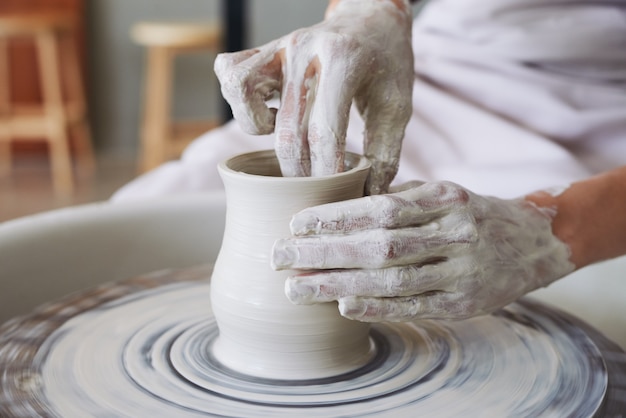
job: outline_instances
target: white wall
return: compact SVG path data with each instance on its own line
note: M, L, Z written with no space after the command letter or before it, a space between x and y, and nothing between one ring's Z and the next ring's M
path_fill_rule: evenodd
M130 41L129 34L132 23L144 19L219 19L221 14L220 0L87 0L88 14L87 19L89 71L88 78L91 112L96 145L100 151L115 153L134 153L138 143L144 50ZM307 1L281 0L249 0L249 46L258 46L295 29L313 24L321 20L327 3L325 0ZM179 116L196 117L220 114L219 90L213 76L211 57L190 56L181 58L177 63L176 92L174 114Z

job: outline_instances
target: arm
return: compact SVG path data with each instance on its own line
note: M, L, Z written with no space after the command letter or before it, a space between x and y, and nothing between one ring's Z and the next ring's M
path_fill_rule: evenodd
M326 18L327 18L341 0L330 0L326 12Z
M626 254L626 167L622 167L573 184L561 193L555 195L545 192L539 192L526 196L526 200L535 203L538 207L553 208L556 212L552 224L553 234L570 247L571 253L570 259L578 269L593 263Z
M410 13L410 10L408 6L405 1L401 0L392 0L392 3L400 10L404 13ZM326 12L326 19L333 12L336 7L342 0L330 0ZM410 0L410 3L414 3L418 0Z

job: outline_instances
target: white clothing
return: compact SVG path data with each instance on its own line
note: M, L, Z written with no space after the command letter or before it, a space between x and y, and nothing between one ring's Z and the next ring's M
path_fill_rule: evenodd
M413 96L413 116L407 127L396 184L411 180L451 180L477 193L510 198L539 189L565 185L626 163L626 1L508 0L432 0L414 21L413 42L416 75ZM272 136L247 136L232 122L200 137L185 150L181 160L167 163L127 184L113 196L114 200L143 198L152 196L214 190L222 187L216 168L217 163L235 154L274 147ZM363 123L353 109L347 136L348 150L361 152Z

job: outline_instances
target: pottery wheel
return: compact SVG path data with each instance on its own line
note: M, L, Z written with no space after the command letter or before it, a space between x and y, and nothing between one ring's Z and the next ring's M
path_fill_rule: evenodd
M63 417L107 416L124 417L228 417L431 416L569 416L573 417L620 416L626 409L626 354L595 331L574 318L532 301L520 301L493 315L459 322L431 321L397 324L377 324L372 327L371 341L378 353L367 366L350 373L326 379L291 381L252 378L226 369L211 354L211 346L218 332L210 307L209 268L162 272L77 293L61 301L44 306L31 315L8 322L0 330L0 417L58 416Z

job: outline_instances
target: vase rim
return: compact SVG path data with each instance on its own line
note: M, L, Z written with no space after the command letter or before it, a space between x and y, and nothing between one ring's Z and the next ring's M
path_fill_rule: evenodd
M218 164L218 170L223 174L242 176L263 179L263 181L274 181L298 183L312 182L327 179L347 176L352 175L356 172L368 171L371 167L371 162L364 156L360 154L350 152L346 152L345 162L347 170L340 173L330 175L311 177L285 177L281 176L278 160L273 149L241 153L224 160ZM252 163L256 163L258 167L263 164L267 165L272 164L276 166L272 168L280 175L272 174L265 174L254 172L255 167ZM244 171L243 167L251 167L251 172Z

